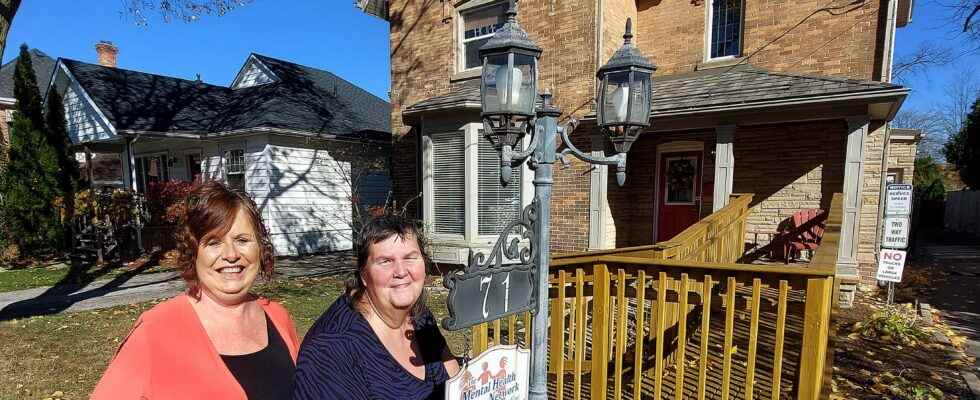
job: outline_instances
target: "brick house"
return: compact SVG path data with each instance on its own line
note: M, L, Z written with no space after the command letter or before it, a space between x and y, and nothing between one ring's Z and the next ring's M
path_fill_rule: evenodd
M94 184L123 187L145 194L156 184L168 181L219 180L248 194L258 204L278 255L291 255L351 249L356 218L371 205L383 205L389 193L388 160L390 148L389 103L330 72L254 53L249 55L228 87L119 68L116 64L117 49L109 42L98 43L99 65L59 57L49 84L63 96L69 136L77 152L102 154L117 175L106 181L95 174Z
M633 18L638 46L659 68L655 76L650 128L639 137L629 154L626 184L619 188L604 167L593 167L577 162L555 174L551 239L554 252L567 252L648 244L663 240L724 205L730 193L755 192L750 230L772 230L799 208L827 208L834 192L845 193L844 226L838 274L847 281L872 284L881 213L880 189L884 182L883 157L891 121L909 91L890 82L895 29L907 23L912 12L909 0L808 1L758 0L522 0L519 5L519 23L544 51L539 64L539 89L550 88L565 116L575 116L584 122L572 136L577 147L597 152L608 150L595 125L595 72L621 44L626 18ZM422 195L416 210L431 228L437 262L462 263L468 249L483 250L493 243L497 231L531 199L530 172L524 169L505 190L496 185L497 157L481 135L478 49L503 22L505 2L489 0L392 0L372 11L390 21L392 84L393 185L396 198L403 202Z
M913 184L915 161L917 157L917 146L922 138L922 133L918 129L900 128L891 128L887 150L888 157L887 162L886 179L885 177L886 184L893 183Z

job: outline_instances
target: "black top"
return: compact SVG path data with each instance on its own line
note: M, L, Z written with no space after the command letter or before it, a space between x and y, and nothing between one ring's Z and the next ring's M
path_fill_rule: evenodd
M360 312L353 309L347 296L342 294L309 330L300 349L297 365L294 400L366 400L370 399L427 400L444 400L444 382L449 378L444 367L443 357L447 344L430 312L426 311L414 320L415 339L419 349L418 359L412 362L425 365L425 379L420 379L406 370L387 350Z
M266 315L268 343L266 347L254 353L241 355L221 355L222 360L239 383L250 400L289 400L292 396L293 381L295 372L295 366L289 353L287 346L268 316Z

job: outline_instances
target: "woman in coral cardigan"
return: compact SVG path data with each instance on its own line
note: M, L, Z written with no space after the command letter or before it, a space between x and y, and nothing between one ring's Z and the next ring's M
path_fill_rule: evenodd
M143 313L120 348L91 396L93 400L182 399L291 399L298 341L294 326L285 309L277 303L248 293L257 276L272 277L275 253L254 202L242 193L230 190L218 182L206 182L192 191L186 201L186 213L179 237L180 262L183 266L182 276L188 285L187 292L164 302Z

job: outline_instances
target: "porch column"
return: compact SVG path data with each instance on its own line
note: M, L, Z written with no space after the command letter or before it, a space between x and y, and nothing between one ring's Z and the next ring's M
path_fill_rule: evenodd
M735 125L716 126L716 142L714 176L713 199L713 212L717 211L727 205L732 192L733 180L734 157L733 152L733 145L736 128Z
M137 190L137 186L136 181L137 179L135 166L136 162L130 138L124 137L124 147L122 161L123 166L122 177L124 186L136 192Z
M864 115L846 118L848 129L846 144L846 153L843 188L844 198L842 228L837 261L837 277L848 279L858 279L857 257L861 195L861 188L863 180L864 152L864 141L869 129L870 116Z
M589 229L589 250L611 249L615 247L615 235L614 224L611 220L611 214L607 197L608 179L608 167L604 165L592 165L590 175ZM593 134L591 138L592 151L591 156L599 158L604 157L604 149L607 141L606 137L600 134ZM607 230L613 228L612 233Z

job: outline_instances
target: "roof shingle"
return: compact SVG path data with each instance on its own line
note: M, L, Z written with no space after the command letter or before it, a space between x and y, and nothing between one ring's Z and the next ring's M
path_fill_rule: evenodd
M276 82L238 89L118 68L112 68L66 59L62 60L76 79L118 130L165 132L181 131L208 134L255 128L279 128L311 133L344 136L368 135L374 139L390 137L390 104L358 87L328 72L265 56L254 55L279 78Z

